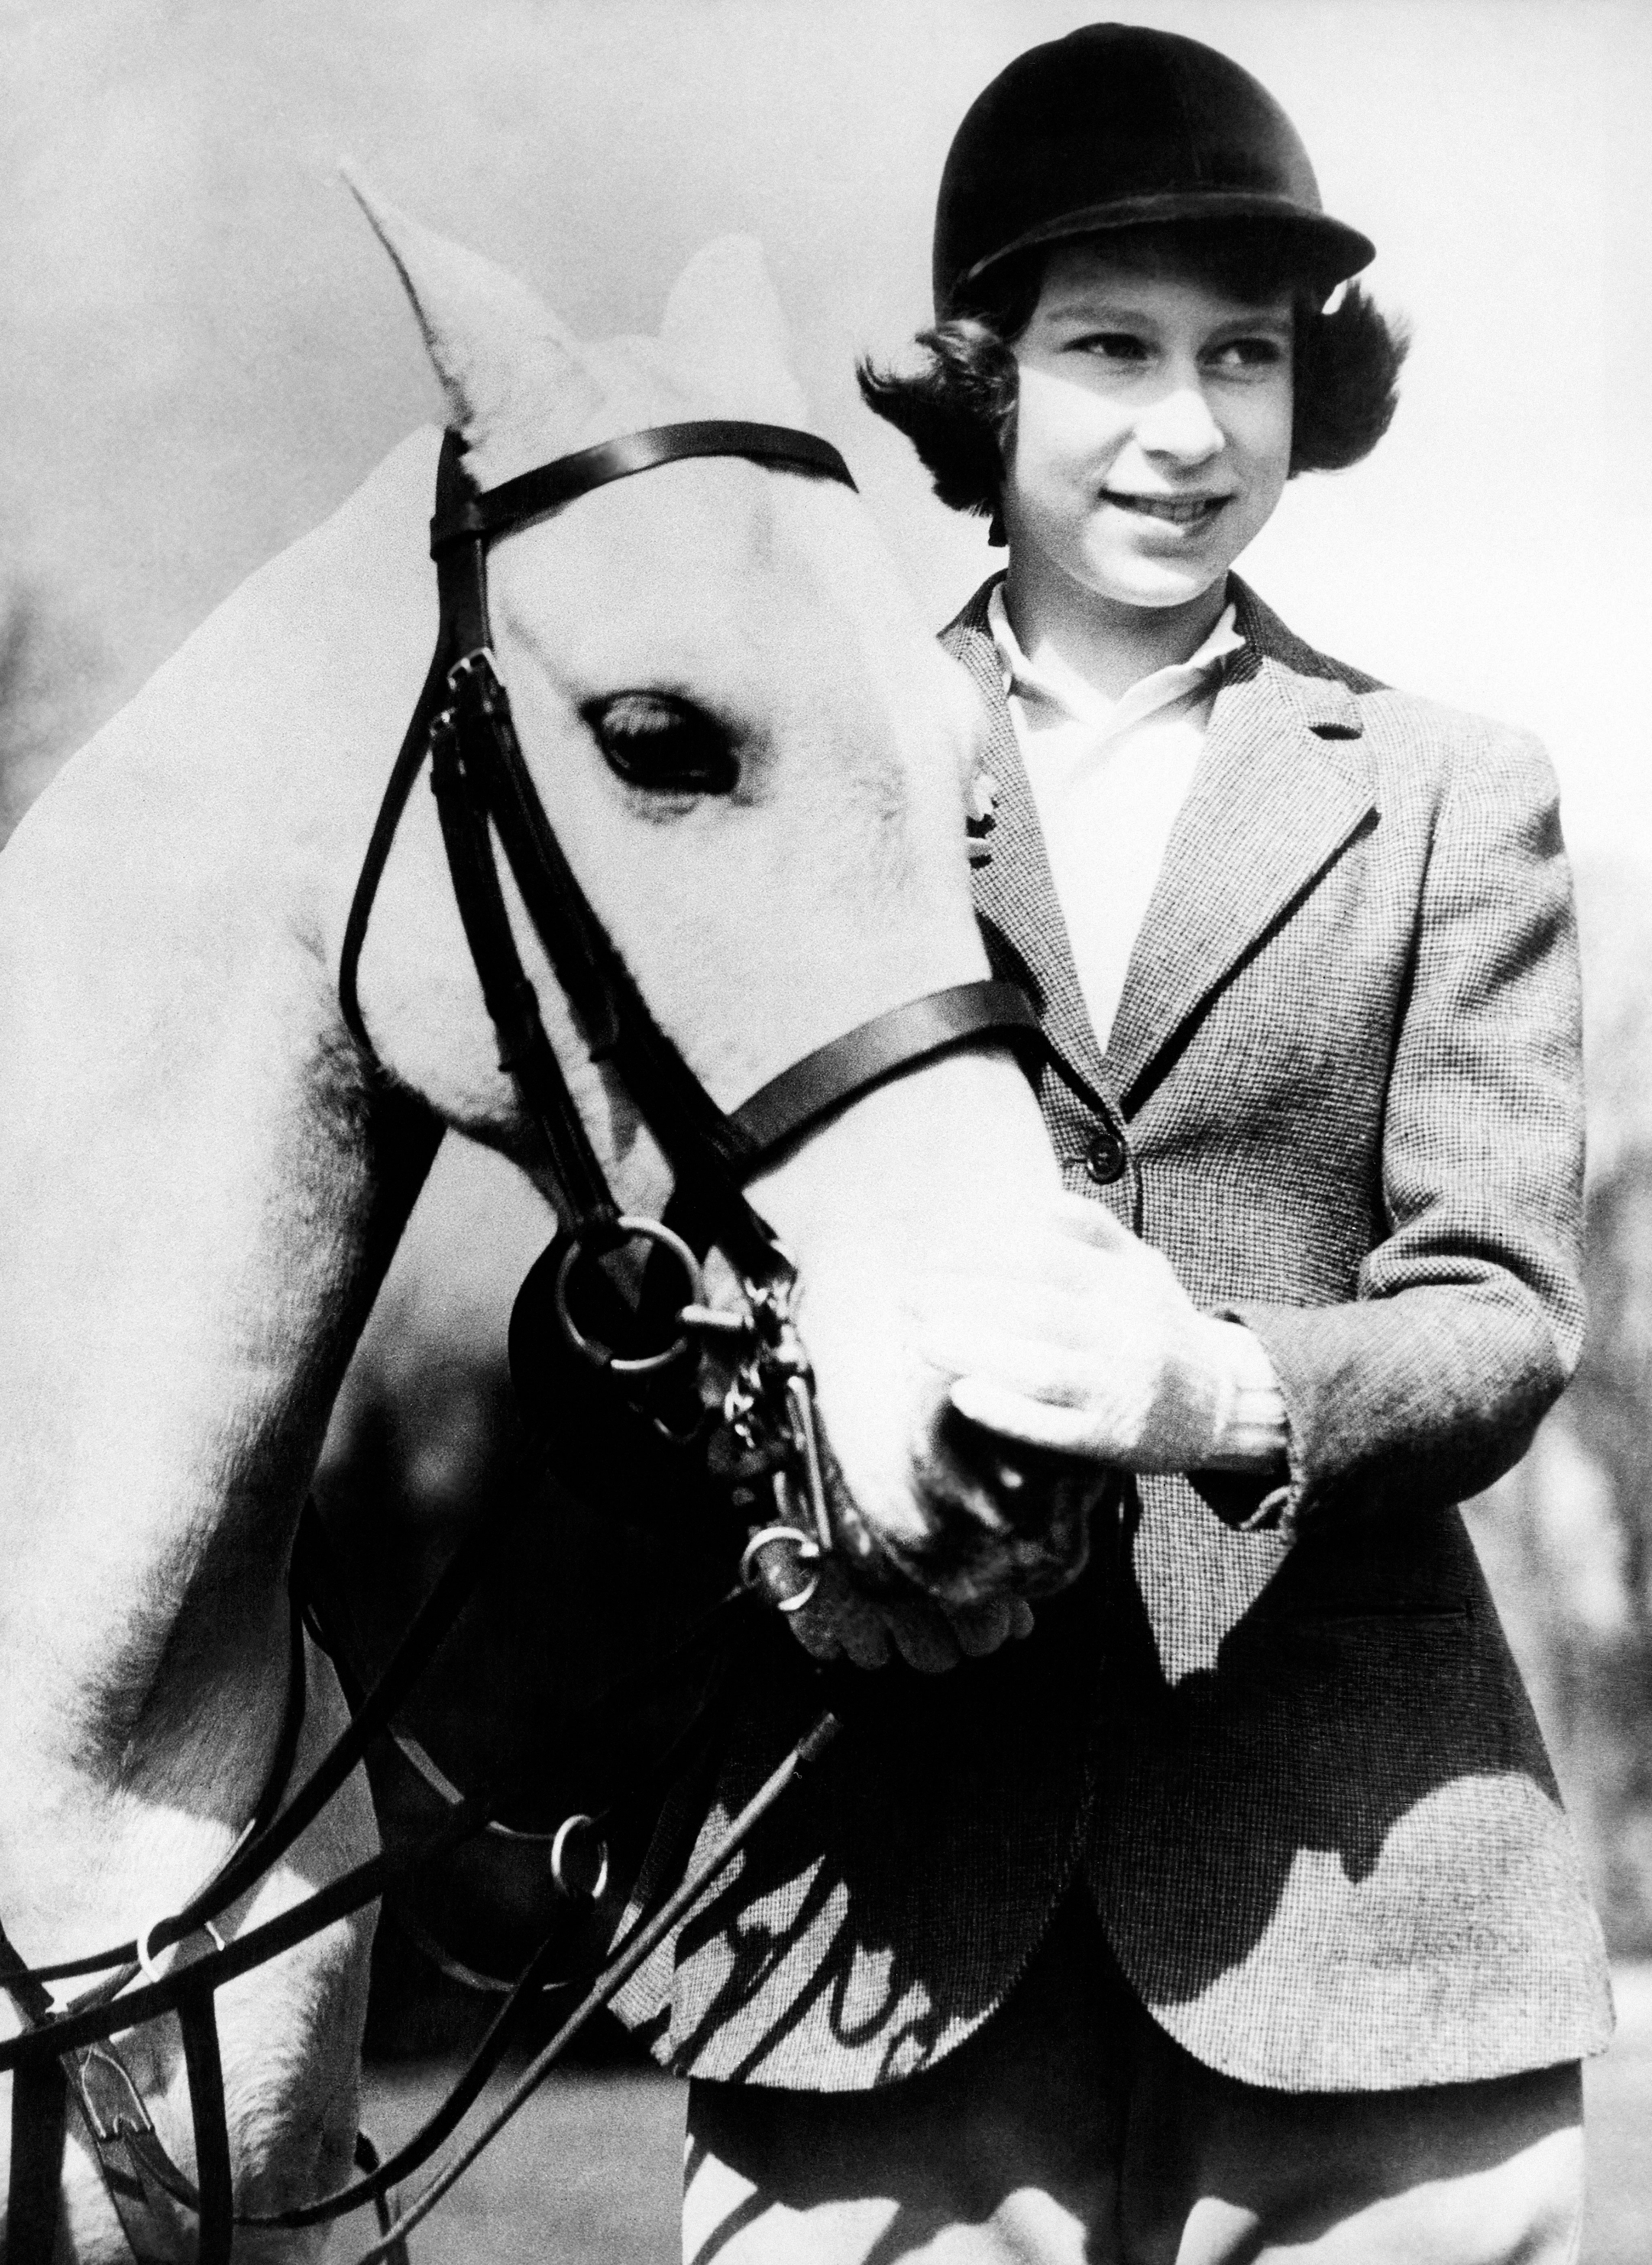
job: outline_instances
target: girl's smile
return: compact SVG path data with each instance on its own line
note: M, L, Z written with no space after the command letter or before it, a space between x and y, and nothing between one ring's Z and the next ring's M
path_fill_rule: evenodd
M1001 511L1009 544L1011 616L1051 626L1078 606L1094 619L1162 614L1154 631L1195 648L1219 610L1228 568L1273 513L1289 473L1292 433L1292 306L1288 292L1251 306L1187 273L1149 270L1088 241L1052 252L1036 310L1014 349L1018 365L1018 402L1007 443Z
M1228 501L1227 496L1177 496L1129 493L1109 487L1103 491L1103 501L1180 528L1207 525Z

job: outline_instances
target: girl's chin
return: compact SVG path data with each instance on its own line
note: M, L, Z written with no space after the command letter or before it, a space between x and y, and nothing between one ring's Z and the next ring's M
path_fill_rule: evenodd
M1215 567L1162 569L1135 567L1126 572L1113 569L1095 569L1083 579L1095 597L1126 610L1164 610L1192 606L1226 582L1227 569L1225 564Z

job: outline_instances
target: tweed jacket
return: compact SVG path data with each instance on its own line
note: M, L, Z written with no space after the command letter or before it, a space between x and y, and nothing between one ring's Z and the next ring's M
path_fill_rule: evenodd
M1059 1057L1040 1096L1066 1185L1106 1204L1168 1256L1194 1300L1248 1325L1270 1353L1288 1411L1289 1482L1154 1476L1132 1484L1117 1534L1022 1645L943 1677L862 1676L849 1730L621 2002L660 2057L687 2074L827 2090L868 2087L927 2067L979 2027L1012 1987L1064 1895L1090 1897L1124 1973L1157 2021L1193 2056L1236 2079L1286 2090L1367 2090L1489 2078L1599 2050L1612 2025L1603 1946L1538 1730L1456 1505L1512 1466L1580 1349L1578 990L1569 889L1548 764L1526 736L1396 693L1306 647L1235 580L1241 649L1226 660L1199 767L1169 843L1104 1052L1088 1022L979 594L943 636L989 706L993 816L980 846L977 907L994 967L1029 986ZM819 1697L776 1677L757 1686L711 1788L682 1790L643 1884L679 1874L778 1759Z

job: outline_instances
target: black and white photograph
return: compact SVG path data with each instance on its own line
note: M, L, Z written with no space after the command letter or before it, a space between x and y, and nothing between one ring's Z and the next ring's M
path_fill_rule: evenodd
M1652 4L1636 0L0 0L0 2265L1597 2265L1652 2256Z

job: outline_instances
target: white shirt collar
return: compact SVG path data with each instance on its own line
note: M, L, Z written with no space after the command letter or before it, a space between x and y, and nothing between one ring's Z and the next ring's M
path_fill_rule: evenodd
M1037 667L1025 656L1008 617L1001 580L993 585L988 600L987 623L1004 670L1006 692L1046 711L1044 722L1081 722L1103 737L1110 737L1163 707L1205 689L1204 679L1228 655L1246 643L1235 626L1235 608L1231 602L1198 650L1185 662L1171 665L1144 677L1117 700L1100 693L1057 655Z

